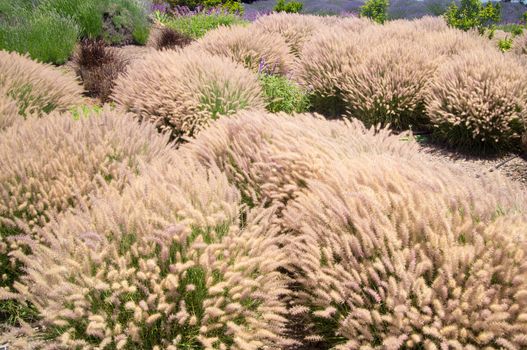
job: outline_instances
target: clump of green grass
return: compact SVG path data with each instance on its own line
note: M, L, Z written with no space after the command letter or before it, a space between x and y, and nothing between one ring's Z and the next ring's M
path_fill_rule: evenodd
M220 26L243 25L250 22L244 20L235 14L225 13L214 13L210 14L202 13L192 15L188 16L167 17L163 17L164 24L168 27L189 36L194 39L197 39L204 36L207 32Z
M0 0L0 49L22 53L28 53L34 59L48 63L62 64L69 59L79 38L103 38L107 43L119 45L126 44L145 44L149 34L149 23L146 10L138 0L41 0L37 1L23 0L12 2L5 0Z
M60 16L57 12L36 11L31 13L28 17L19 19L10 25L5 24L0 25L0 48L9 51L15 51L29 54L31 58L40 61L49 63L62 64L67 61L74 48L79 36L79 28L73 19Z
M306 112L310 106L310 101L307 92L299 85L285 77L265 74L260 74L260 82L265 95L266 105L266 109L271 112L276 112L297 113Z

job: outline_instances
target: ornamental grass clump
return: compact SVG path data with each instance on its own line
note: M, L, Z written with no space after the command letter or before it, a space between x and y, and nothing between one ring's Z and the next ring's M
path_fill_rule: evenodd
M82 103L83 100L82 95L83 90L74 76L60 71L50 65L41 63L31 60L28 56L24 56L14 52L0 51L0 88L4 89L10 97L16 101L20 114L25 115L33 114L38 115L42 115L50 112L54 110L61 111L65 111L74 106Z
M526 33L519 35L515 36L512 43L512 52L518 55L527 55L527 31Z
M527 120L527 94L526 71L518 61L512 56L505 55L497 51L486 50L469 52L453 59L439 69L437 77L431 85L431 89L427 102L427 111L436 130L436 136L451 146L476 150L493 150L508 149L516 147Z
M16 286L20 299L32 302L43 318L38 322L41 332L33 335L47 338L51 347L67 348L164 349L242 349L285 348L285 305L282 299L287 292L284 276L277 272L287 258L279 248L276 232L269 219L272 209L245 212L239 205L239 194L217 168L205 168L188 159L177 157L156 163L121 194L114 190L108 191L105 196L94 199L90 210L69 213L51 222L41 233L46 243L29 242L32 255L16 254L27 267L27 273ZM238 219L243 211L244 220Z
M287 249L297 271L292 274L296 284L291 313L304 321L304 342L316 344L310 348L327 349L439 349L443 348L468 349L521 349L527 347L527 323L525 317L527 310L527 220L524 190L499 177L470 178L459 169L417 158L412 160L387 154L342 157L332 164L332 173L322 179L307 182L310 190L302 193L283 213L284 224L291 228L290 235L296 237Z
M91 97L96 97L103 103L108 102L117 76L123 72L128 64L128 60L106 44L104 40L100 39L95 40L89 39L85 39L81 41L78 49L73 58L73 66L76 73L82 81L85 89Z
M309 40L319 30L325 25L322 18L319 16L280 12L281 13L273 13L269 15L259 17L252 25L252 27L274 35L278 35L284 38L289 47L291 52L296 56L299 56L305 42Z
M127 110L134 113L139 120L152 122L159 130L169 132L174 139L181 140L194 135L213 120L230 115L241 110L263 109L265 107L262 90L255 74L226 57L213 56L206 53L186 49L182 51L170 51L156 52L132 63L126 72L117 79L113 94L114 101Z
M277 206L279 210L283 209L289 201L305 190L308 179L323 179L332 169L326 166L332 158L344 157L348 154L373 154L387 152L410 158L417 152L416 148L400 141L397 137L389 136L387 130L366 129L358 120L327 121L320 115L307 113L289 115L284 113L250 112L241 112L232 117L221 119L199 134L197 138L182 146L181 152L188 152L200 162L207 166L218 166L236 186L240 190L245 203L252 207L260 204Z
M18 123L2 132L0 139L0 286L9 289L18 278L21 272L19 262L12 255L14 251L24 250L26 246L12 240L12 236L28 234L38 240L38 227L43 226L58 213L68 211L90 196L105 190L108 186L121 192L131 179L140 173L143 165L170 152L167 136L161 136L151 125L138 125L130 115L124 115L107 109L97 113L82 115L78 120L74 120L71 115L54 113L42 119L30 118L22 123ZM25 311L0 297L0 319L16 323Z
M358 34L354 35L352 31L338 31L331 27L323 29L315 36L305 44L302 50L300 58L295 66L294 77L296 79L309 88L313 92L312 101L314 110L323 114L329 117L337 117L341 115L345 112L345 104L343 98L341 82L350 68L359 64L364 55L363 48L359 43L360 38Z
M85 115L74 121L70 114L55 114L44 119L29 119L3 133L0 150L0 215L5 221L14 223L15 219L22 220L31 227L44 225L50 216L73 206L80 199L95 192L99 188L108 184L121 189L139 170L141 162L148 162L169 150L166 136L159 135L151 126L134 123L131 115L126 115L107 109L101 112Z
M209 32L197 41L194 47L214 55L227 57L249 69L255 72L259 72L263 70L269 74L286 75L291 72L295 57L291 54L288 46L284 38L275 34L261 30L256 27L250 26L246 27L242 26L235 26L229 27L223 26Z
M365 50L360 64L350 68L340 83L344 102L349 115L360 120L368 126L380 124L385 125L389 124L394 129L402 130L427 128L429 123L425 113L425 98L436 68L435 57L431 56L428 51L412 41L393 40L380 44L372 40L365 39L364 45L370 45L371 50Z

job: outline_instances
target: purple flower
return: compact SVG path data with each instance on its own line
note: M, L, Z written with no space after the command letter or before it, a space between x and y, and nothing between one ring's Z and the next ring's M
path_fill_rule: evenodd
M159 11L157 12L165 13L168 11L169 7L170 6L166 3L161 3L159 4L152 4L151 8L152 12Z

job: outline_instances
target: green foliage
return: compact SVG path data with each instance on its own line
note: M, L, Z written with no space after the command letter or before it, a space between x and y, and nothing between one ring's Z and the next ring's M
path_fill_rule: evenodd
M513 38L511 37L512 38L507 37L498 41L498 47L500 50L500 51L504 52L508 51L512 49L513 42Z
M23 18L19 19L13 24L6 23L0 24L0 49L4 49L8 51L15 51L23 53L28 53L33 59L48 63L62 64L66 62L70 56L74 48L79 35L79 27L72 18L64 17L55 12L41 11L34 11L30 13L28 18Z
M105 6L103 16L111 19L111 23L104 23L105 31L103 34L103 38L109 43L116 44L120 44L127 41L127 35L131 35L135 43L140 44L145 44L148 38L149 30L149 24L145 10L139 6L138 2L134 0L104 0L107 1Z
M234 14L242 15L244 12L244 8L241 2L240 2L236 0L206 0L202 3L205 7L206 8L220 8L229 13Z
M449 7L444 15L445 19L450 26L466 31L474 28L479 30L482 34L483 30L496 22L499 22L501 17L501 4L493 4L489 2L485 5L479 0L461 0L459 8L454 1Z
M310 106L309 98L306 92L303 88L285 77L281 76L262 74L260 76L260 80L266 99L266 109L271 112L284 112L289 113L298 112L296 113L306 112Z
M511 23L513 24L509 24L501 25L497 26L497 29L503 30L503 31L511 33L513 36L517 36L522 34L525 28L524 26L517 24Z
M204 36L207 32L220 26L228 26L249 23L238 16L233 14L228 14L216 13L208 15L208 14L201 13L191 16L182 16L170 18L166 18L164 24L168 27L173 29L194 39Z
M70 55L78 37L95 39L102 37L109 43L115 44L132 43L144 44L147 40L149 32L149 25L146 10L138 0L22 0L13 2L8 0L0 0L0 49L14 50L23 53L30 53L31 57L47 62L59 64L65 62Z
M200 7L203 7L207 9L214 8L221 8L227 12L233 14L243 14L244 10L243 4L238 0L169 0L168 3L172 6L183 6L187 7L192 10L194 10Z
M277 2L274 8L275 13L276 12L296 13L300 13L303 8L303 3L293 0L286 2L286 0L277 0Z
M81 36L86 37L95 38L101 36L103 29L103 24L102 13L105 5L103 0L93 0L89 1L79 0L41 0L38 6L39 10L50 12L56 12L62 16L74 19L79 26Z
M387 16L389 4L389 0L367 0L364 5L360 9L360 15L371 19L376 22L382 24L387 20Z
M74 107L69 110L74 120L80 120L82 116L83 117L88 117L94 115L99 115L103 110L104 109L100 106L96 105L83 105L75 107Z

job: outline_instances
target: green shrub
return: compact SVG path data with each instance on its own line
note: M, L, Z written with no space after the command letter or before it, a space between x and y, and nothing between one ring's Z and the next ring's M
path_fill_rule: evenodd
M309 108L310 103L309 98L305 91L302 87L286 78L281 76L262 74L260 76L260 80L265 97L266 103L266 109L271 112L277 112L296 113L306 112Z
M194 39L204 36L207 32L220 26L228 26L249 23L238 16L233 14L218 13L216 14L209 14L200 13L192 16L182 16L170 18L166 20L165 25L179 32L187 35Z
M497 26L498 29L511 33L514 36L521 35L523 32L525 28L524 26L517 24L513 23L511 24L506 24Z
M384 23L387 19L387 15L389 4L389 0L367 0L364 5L360 9L360 16L367 17L378 23Z
M103 25L103 37L108 43L115 44L128 44L134 42L141 45L145 44L148 38L149 26L145 10L134 0L106 0L107 2L103 15L105 19Z
M191 10L195 10L199 8L204 8L208 9L213 8L221 8L229 13L234 14L242 14L244 10L243 5L239 0L169 0L168 3L172 6L188 7Z
M498 48L501 50L499 51L506 52L512 50L513 38L506 37L508 38L500 39L498 42Z
M244 7L243 7L242 3L236 0L205 0L203 3L206 8L220 8L228 13L241 15L244 11Z
M73 18L78 23L81 36L85 37L94 38L101 36L103 29L103 20L102 15L105 3L105 0L93 0L89 1L79 0L41 0L38 7L41 10L49 12L56 12L62 16Z
M79 28L73 19L60 16L57 12L34 11L29 18L18 21L15 25L6 24L0 25L0 49L4 49L8 51L16 51L22 53L28 53L33 59L49 63L61 64L67 61L73 51L79 35Z
M303 3L294 0L287 2L284 0L278 0L274 8L275 13L276 12L297 13L299 13L303 8Z
M71 115L74 120L80 120L83 118L88 118L92 116L97 116L99 115L103 112L104 108L98 105L81 105L79 106L73 107L68 111L72 114Z
M445 19L450 26L466 31L475 28L482 32L485 28L490 26L492 23L499 22L501 17L501 5L499 4L493 5L490 1L485 5L482 4L481 0L461 0L459 8L454 1L449 7L445 15Z

